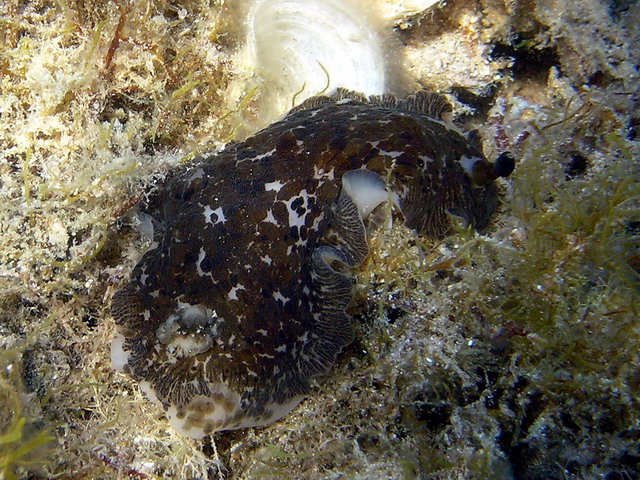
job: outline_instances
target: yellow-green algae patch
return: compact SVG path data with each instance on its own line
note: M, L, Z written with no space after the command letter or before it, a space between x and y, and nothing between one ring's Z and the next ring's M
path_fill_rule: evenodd
M115 242L113 224L138 201L143 190L195 146L229 137L236 120L225 112L234 111L242 99L224 94L234 76L230 68L233 62L218 32L225 12L219 4L182 2L178 6L167 2L8 2L0 5L0 227L0 279L2 383L0 465L5 476L23 477L27 471L39 478L63 475L78 478L120 478L153 465L153 471L200 477L216 464L192 445L169 435L137 399L139 393L111 373L107 347L112 327L102 307L111 295L109 288L123 276L141 245L135 238L124 248ZM35 448L37 439L47 440L48 449ZM130 418L149 419L139 423L131 423ZM34 449L35 462L27 449Z
M40 421L41 412L37 403L29 401L21 380L22 368L22 356L35 335L17 346L9 344L10 339L3 339L2 345L3 349L0 353L0 368L2 372L0 379L0 400L4 414L0 426L0 470L2 477L10 480L17 478L17 472L27 469L35 469L47 463L51 450L51 443L55 438L50 432L48 426L43 426Z
M6 478L217 478L365 478L634 478L640 462L638 328L640 244L637 90L638 5L595 1L574 2L482 0L478 2L448 2L449 6L402 19L394 30L406 46L405 65L417 85L453 92L468 122L481 128L489 157L506 142L519 159L513 178L503 184L505 199L500 216L485 236L462 230L434 245L401 228L378 234L373 255L360 274L356 343L344 352L333 373L290 417L268 427L216 435L217 455L211 444L185 440L168 431L165 416L142 398L134 384L111 370L108 347L114 328L105 305L141 255L145 242L117 221L157 179L189 151L232 138L242 115L252 116L254 83L241 88L242 66L233 64L239 26L228 20L234 9L219 2L137 3L87 2L4 2L0 9L0 253L0 465ZM457 41L471 47L467 65L431 62L438 46ZM432 18L445 20L428 30ZM112 48L120 24L120 40Z

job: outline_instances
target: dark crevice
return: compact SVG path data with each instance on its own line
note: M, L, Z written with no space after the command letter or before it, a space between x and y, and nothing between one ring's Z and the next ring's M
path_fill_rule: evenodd
M542 74L546 76L550 68L554 66L558 67L560 63L558 54L555 48L551 47L538 48L537 43L532 39L521 34L517 34L510 43L499 43L495 44L489 56L495 60L503 58L509 58L513 60L511 69L514 79L526 79L537 76Z

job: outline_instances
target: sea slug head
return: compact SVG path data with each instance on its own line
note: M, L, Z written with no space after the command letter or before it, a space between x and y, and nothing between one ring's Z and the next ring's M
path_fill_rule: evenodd
M456 217L465 227L469 225L482 232L488 225L499 204L499 195L495 180L501 177L508 177L515 168L515 157L509 152L502 153L494 162L489 162L479 150L478 150L461 156L457 162L459 171L455 185L442 189L445 198L441 199L441 205L446 209L447 213Z

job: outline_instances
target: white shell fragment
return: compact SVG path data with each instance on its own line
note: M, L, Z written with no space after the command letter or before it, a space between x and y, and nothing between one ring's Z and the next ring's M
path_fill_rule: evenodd
M358 6L347 0L258 0L251 9L248 16L246 63L265 79L267 84L263 86L262 91L274 95L274 109L284 112L291 108L293 100L297 105L307 98L320 93L330 92L341 86L367 94L381 94L385 92L385 59L381 39L369 18Z

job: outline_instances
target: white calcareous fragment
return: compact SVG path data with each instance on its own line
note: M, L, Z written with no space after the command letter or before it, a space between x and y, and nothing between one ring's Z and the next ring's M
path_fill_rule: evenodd
M116 371L123 372L124 368L127 364L128 360L128 355L123 348L125 340L124 336L120 334L115 334L112 340L111 347L111 362L113 367Z
M381 38L371 17L355 2L347 0L257 0L248 15L245 61L248 68L257 72L268 84L261 89L271 95L273 111L281 113L291 108L294 97L297 104L314 95L332 91L339 87L349 88L367 94L383 94L386 90L386 59Z

